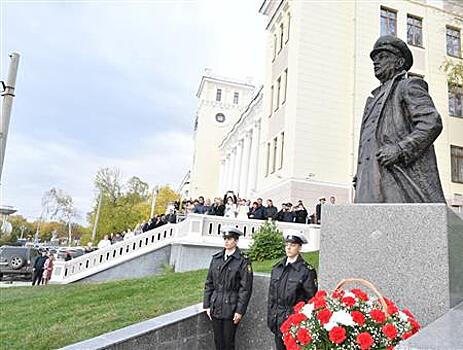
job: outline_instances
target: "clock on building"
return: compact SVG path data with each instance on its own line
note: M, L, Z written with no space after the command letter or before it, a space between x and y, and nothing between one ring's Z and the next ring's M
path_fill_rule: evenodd
M217 113L215 117L216 121L220 123L223 123L225 120L225 115L222 113Z

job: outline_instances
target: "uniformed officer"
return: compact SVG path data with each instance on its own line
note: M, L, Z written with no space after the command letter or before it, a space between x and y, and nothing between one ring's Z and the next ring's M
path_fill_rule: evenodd
M275 335L276 349L281 350L287 349L284 345L280 328L282 324L289 315L293 313L293 308L299 301L306 301L314 296L318 288L316 271L312 266L305 261L300 254L302 245L308 242L302 233L296 230L285 230L284 233L286 244L285 250L286 257L274 265L271 274L271 279L269 288L268 305L268 326Z
M251 264L248 258L237 246L239 238L243 233L234 227L223 227L222 232L224 240L224 249L213 255L210 265L205 285L203 306L208 316L212 322L215 346L217 350L231 350L235 349L235 334L238 325L246 311L252 291L253 274Z

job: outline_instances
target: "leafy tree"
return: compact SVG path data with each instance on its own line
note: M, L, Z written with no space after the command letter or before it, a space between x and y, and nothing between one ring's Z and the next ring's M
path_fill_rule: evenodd
M99 191L103 192L114 204L122 193L122 184L121 173L119 169L115 168L103 168L98 170L95 180L95 185Z
M141 179L135 176L134 176L127 181L127 194L135 197L140 199L147 200L148 198L149 185L141 180Z
M463 62L458 61L458 62L447 60L442 64L441 69L446 73L448 78L448 82L451 88L455 88L459 86L463 85Z
M180 195L176 192L170 187L170 186L166 185L165 186L161 186L156 192L155 205L155 209L154 211L156 215L164 214L169 203L176 201L180 199Z
M72 231L73 221L77 216L77 211L74 204L73 200L71 196L60 189L54 187L47 191L44 195L42 200L43 208L41 218L49 218L53 220L57 220L65 224L67 228L68 237L68 241L72 243ZM38 226L39 228L40 222Z
M282 232L277 228L276 224L272 221L267 221L254 233L252 242L249 249L248 253L251 260L256 261L260 261L279 258L285 256L285 244Z

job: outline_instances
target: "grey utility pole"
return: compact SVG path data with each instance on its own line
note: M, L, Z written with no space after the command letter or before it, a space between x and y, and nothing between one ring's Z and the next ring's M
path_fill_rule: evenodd
M2 82L3 87L3 91L1 95L3 97L1 113L0 120L0 181L2 176L6 145L7 138L10 119L13 102L14 93L16 81L19 59L20 55L17 53L13 53L9 55L10 59L10 64L6 84Z
M99 221L100 212L103 199L103 193L101 190L100 193L98 203L97 211L93 228L91 242L94 243L96 236L98 223Z

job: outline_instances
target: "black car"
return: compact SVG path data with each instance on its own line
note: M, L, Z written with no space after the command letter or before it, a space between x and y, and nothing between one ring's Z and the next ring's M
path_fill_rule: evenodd
M8 275L12 275L12 277L16 277L20 276L24 277L31 278L32 274L32 270L34 265L35 259L41 254L37 249L32 247L10 246L0 246L0 280L2 280L4 276Z

